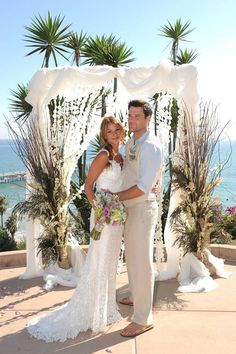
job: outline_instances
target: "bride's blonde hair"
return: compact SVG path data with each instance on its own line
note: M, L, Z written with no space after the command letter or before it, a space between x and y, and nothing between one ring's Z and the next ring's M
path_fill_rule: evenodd
M111 159L113 158L112 153L112 146L107 142L106 138L108 127L109 124L113 124L119 127L122 133L122 140L124 140L125 136L125 130L121 122L116 117L112 116L104 116L100 128L100 138L102 146L108 150L109 154L109 159Z

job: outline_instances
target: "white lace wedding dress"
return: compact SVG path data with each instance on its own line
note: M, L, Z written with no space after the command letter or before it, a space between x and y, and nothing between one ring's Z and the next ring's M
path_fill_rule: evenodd
M74 338L80 333L90 329L95 333L104 331L106 326L120 320L121 316L118 310L116 300L116 274L123 230L123 225L119 225L115 226L105 225L99 241L91 240L88 253L80 279L76 289L70 301L64 305L50 313L32 320L27 325L28 332L34 337L49 342L58 341L62 342L69 338ZM113 192L121 191L122 173L120 165L112 160L110 166L104 169L96 181L97 189L108 189Z

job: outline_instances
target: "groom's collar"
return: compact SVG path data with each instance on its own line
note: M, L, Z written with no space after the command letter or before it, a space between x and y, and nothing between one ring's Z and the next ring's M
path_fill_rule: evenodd
M150 131L148 131L144 133L140 138L135 140L134 138L134 134L132 137L134 144L137 145L141 143L146 140L146 139L150 133Z

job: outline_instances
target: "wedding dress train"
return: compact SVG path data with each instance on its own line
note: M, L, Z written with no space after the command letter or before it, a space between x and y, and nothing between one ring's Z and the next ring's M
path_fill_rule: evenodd
M116 300L116 274L123 230L123 225L119 225L115 226L105 225L99 241L91 240L87 257L76 289L70 301L66 304L62 306L50 313L32 320L27 325L27 331L34 337L49 342L58 341L62 342L69 338L74 338L80 333L90 329L95 333L104 331L106 326L120 320L121 316L118 310ZM97 189L108 189L113 192L121 191L122 173L120 165L114 161L110 161L110 166L103 170L96 182Z

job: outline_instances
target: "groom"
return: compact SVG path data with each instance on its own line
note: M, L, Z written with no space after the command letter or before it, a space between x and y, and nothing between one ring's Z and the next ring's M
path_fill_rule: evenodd
M131 100L128 105L128 119L129 129L133 134L132 138L126 143L126 154L124 164L124 175L123 190L118 193L119 198L127 206L128 217L126 221L124 234L125 244L126 260L130 292L130 297L121 299L120 303L134 306L134 312L132 318L132 322L121 331L121 335L127 337L133 337L153 328L152 306L153 298L154 277L153 260L153 238L157 221L157 203L155 195L152 191L153 186L156 184L162 161L162 155L158 143L157 138L149 132L149 125L152 113L152 109L146 101L138 100Z

